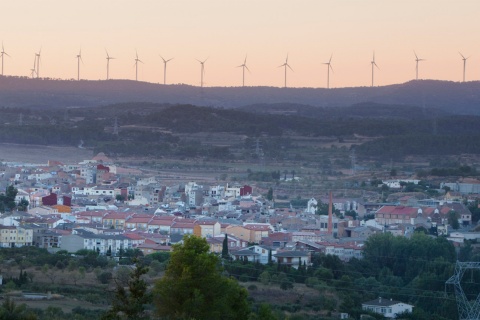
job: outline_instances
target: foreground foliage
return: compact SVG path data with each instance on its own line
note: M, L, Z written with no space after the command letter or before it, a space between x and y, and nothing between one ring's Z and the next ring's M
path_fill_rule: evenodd
M169 319L247 319L250 311L247 301L247 291L238 285L236 281L222 275L218 257L213 254L209 253L209 247L205 239L194 236L185 236L184 243L175 245L164 277L155 284L154 293L154 300L157 314L161 317Z

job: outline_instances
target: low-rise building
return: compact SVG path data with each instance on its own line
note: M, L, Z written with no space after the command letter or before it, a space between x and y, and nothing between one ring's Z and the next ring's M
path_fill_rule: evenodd
M364 310L373 312L381 314L387 318L395 318L397 314L404 313L402 312L407 312L411 313L414 306L402 302L389 299L383 299L380 297L377 299L373 300L362 303L362 309Z

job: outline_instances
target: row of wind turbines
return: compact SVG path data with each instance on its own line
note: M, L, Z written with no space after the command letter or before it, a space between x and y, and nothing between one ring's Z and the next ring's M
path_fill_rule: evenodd
M31 78L40 78L40 73L41 49L37 52L35 52L33 67L30 71ZM288 53L284 63L278 66L278 68L284 68L284 87L287 87L287 69L293 70L288 61ZM333 55L332 53L329 60L323 64L327 66L327 83L326 87L330 89L330 71L333 73L332 61ZM375 69L380 69L376 63L375 58L375 52L373 52L373 56L371 62L371 86L374 87L375 73ZM195 59L200 63L200 86L203 88L204 84L205 64L208 58L204 60ZM245 70L250 71L247 65L247 56L246 55L243 63L236 68L242 68L242 86L245 86ZM106 66L106 79L110 80L110 60L115 59L114 57L110 56L107 50L105 50L107 63ZM76 56L77 62L77 80L80 80L80 67L83 62L81 48L79 52ZM163 79L163 83L167 84L167 63L175 58L166 59L160 55L164 65ZM11 57L5 50L2 42L2 51L0 52L1 62L1 75L4 76L4 56ZM419 70L419 62L427 60L419 57L414 50L416 67L415 68L415 79L418 80ZM135 72L135 80L138 81L138 69L139 63L144 63L139 57L136 51L134 62ZM466 62L471 57L465 57L460 51L459 53L463 61L463 82L465 82L466 72Z

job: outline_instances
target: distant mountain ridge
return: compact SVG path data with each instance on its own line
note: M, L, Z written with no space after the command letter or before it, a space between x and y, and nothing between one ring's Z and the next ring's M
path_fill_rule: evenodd
M432 80L421 80L380 87L362 87L326 89L320 88L239 87L198 87L186 85L164 85L128 80L102 80L96 81L84 80L80 81L24 78L0 76L0 107L49 108L82 107L106 105L125 102L147 102L171 104L188 104L227 108L234 108L252 105L280 104L284 103L320 107L330 107L349 106L366 102L402 106L422 106L426 108L440 109L453 114L471 114L480 115L480 81L475 81L463 83Z

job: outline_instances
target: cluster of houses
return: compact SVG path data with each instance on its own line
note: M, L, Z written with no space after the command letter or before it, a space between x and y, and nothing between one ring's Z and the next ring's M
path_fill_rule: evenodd
M95 250L101 254L117 254L123 249L139 249L145 254L171 250L171 245L182 241L183 235L192 234L206 238L212 252L221 253L224 241L228 242L229 253L233 258L263 263L273 261L294 266L309 264L312 254L318 252L337 256L345 262L353 258L361 259L363 243L372 234L388 232L402 236L409 236L418 228L433 229L439 235L449 235L448 216L451 211L455 211L462 226L472 224L472 213L459 201L416 201L413 197L405 196L396 203L368 203L360 199L343 198L324 195L309 200L305 208L293 208L289 206L278 206L261 195L252 186L224 184L201 185L195 182L168 184L154 176L143 175L140 170L118 167L102 153L92 159L68 165L55 161L42 165L14 164L2 164L0 171L0 188L13 184L18 190L16 201L26 200L30 203L26 212L8 212L0 216L0 247L35 246L52 250L64 250L75 252L81 249ZM319 201L329 204L329 215L315 214ZM343 213L353 211L361 218L355 219ZM374 214L374 219L362 220L368 214ZM455 233L455 240L461 239L461 234ZM396 182L387 182L394 187Z
M472 226L472 214L462 202L465 196L462 191L478 190L476 185L447 184L452 190L446 193L443 199L417 199L411 195L405 195L393 203L370 203L360 199L333 196L332 193L309 199L305 208L294 208L290 205L283 206L268 200L260 194L266 190L257 190L249 185L178 183L164 181L135 169L118 167L102 153L92 159L68 165L53 161L43 165L4 163L0 166L0 187L3 191L8 185L14 185L18 191L15 201L28 200L28 211L7 212L0 215L0 247L35 246L53 251L64 250L72 253L84 249L96 251L100 254L120 255L122 250L139 249L146 255L171 249L173 244L181 242L184 236L190 234L205 238L213 253L222 253L226 240L229 254L233 259L262 263L276 262L294 267L310 264L313 253L333 255L344 261L362 258L363 243L373 234L390 232L395 235L408 237L420 228L459 244L465 239L479 239L480 233L449 230L448 219L451 212L455 213L461 228ZM380 313L389 318L402 311L411 311L413 306L401 302L380 298L362 304L363 309ZM320 202L329 204L328 216L316 214ZM391 188L402 187L400 181L384 181ZM355 212L356 218L351 217L350 212Z

